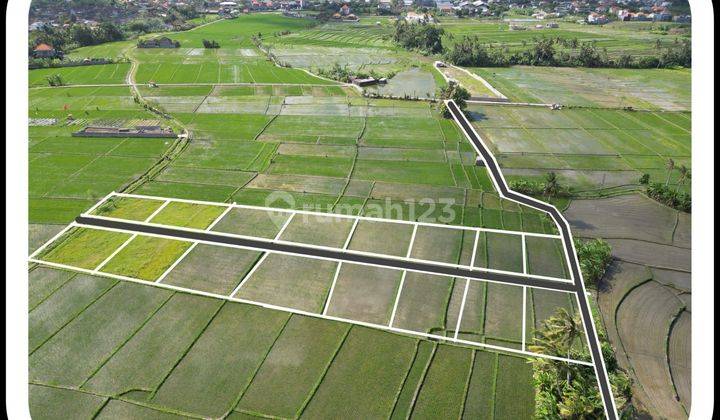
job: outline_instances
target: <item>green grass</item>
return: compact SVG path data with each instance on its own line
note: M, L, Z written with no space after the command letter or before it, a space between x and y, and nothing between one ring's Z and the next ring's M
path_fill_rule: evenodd
M344 339L350 327L342 323L330 322L302 316L293 316L263 363L250 386L238 404L237 409L248 412L265 414L279 417L292 418L298 414L312 394L314 386L322 381L325 372Z
M83 312L29 356L30 380L53 385L80 386L106 358L141 326L145 319L154 313L171 296L172 292L150 287L146 287L120 282Z
M233 409L239 395L247 386L287 321L290 315L279 311L270 311L254 306L238 304L226 304L220 311L190 350L165 380L151 399L152 403L172 407L210 417L219 417Z
M93 213L101 216L140 221L144 221L156 211L163 203L161 200L152 200L129 197L120 197L118 198L112 197L95 210Z
M76 418L89 418L93 416L95 412L101 408L106 401L105 397L80 392L71 390L31 384L29 387L29 408L32 418L37 419L52 418L56 416L58 412L63 412L65 416Z
M432 364L425 378L413 410L412 415L415 418L460 417L462 413L462 407L466 392L466 385L471 367L473 350L464 348L440 345L435 353Z
M131 390L144 390L150 392L156 388L198 336L223 302L213 299L182 294L175 294L126 344L83 385L83 389L105 395L119 395Z
M341 267L327 311L328 315L378 324L385 325L389 322L401 276L401 271L387 268L344 263Z
M453 278L412 272L407 272L405 278L393 326L407 330L437 334L439 330L444 330L447 303L452 292Z
M330 216L312 216L300 214L296 214L286 227L279 239L283 240L301 243L341 248L345 242L354 223L354 219L344 218L338 218Z
M243 285L236 296L240 298L317 313L322 312L337 266L337 262L280 254L270 254L261 265Z
M349 335L333 362L320 385L302 414L306 418L314 418L325 417L329 413L342 418L352 417L369 418L387 417L391 414L396 398L413 358L416 340L407 337L385 334L379 331L360 327L352 327Z
M491 283L487 284L486 310L484 324L484 332L487 337L520 343L522 339L522 324L523 310L522 301L523 287ZM509 344L510 348L519 346Z
M468 387L463 414L463 418L493 418L493 407L496 399L495 388L495 383L497 375L496 370L498 355L491 353L480 351L475 351L472 373Z
M152 281L156 280L190 246L190 242L153 237L137 236L124 248L119 252L101 269L104 272Z
M56 244L40 254L39 258L47 261L88 269L94 269L108 257L132 235L123 233L111 232L102 230L85 228L78 228L70 231L56 242Z
M229 295L254 265L261 253L256 251L216 246L204 244L198 244L167 276L163 281L164 283L196 290L224 295Z
M640 70L628 69L601 69L515 66L507 68L478 68L472 70L484 78L513 101L524 102L557 103L570 106L609 107L619 108L629 106L641 109L661 109L674 111L690 109L690 79L691 71L687 69L644 69Z
M201 229L206 228L225 211L226 207L182 202L171 202L166 206L149 221L153 223L192 228Z
M49 86L47 78L56 75L60 75L64 84L69 85L108 84L121 84L125 82L125 77L130 68L130 63L122 63L118 64L109 64L86 66L38 69L29 71L29 87L45 86Z
M366 220L360 220L356 227L351 240L347 249L399 256L406 256L413 229L412 225L396 223L379 222ZM387 238L392 238L392 240L387 240Z
M35 350L48 339L85 309L117 282L109 279L99 279L84 275L79 275L74 277L57 289L41 303L30 311L28 316L29 348L31 352Z
M500 355L498 363L497 378L495 395L496 399L494 413L494 418L531 418L534 413L534 408L535 390L532 384L532 369L527 360L519 357Z

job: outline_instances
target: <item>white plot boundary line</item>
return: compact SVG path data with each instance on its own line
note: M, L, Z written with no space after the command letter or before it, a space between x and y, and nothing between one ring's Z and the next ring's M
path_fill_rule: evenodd
M163 201L167 200L192 204L216 206L230 206L244 209L297 214L320 217L329 217L349 219L354 219L378 222L415 225L447 229L476 231L507 234L514 235L523 235L558 239L562 239L561 235L486 228L435 223L394 219L379 218L359 215L352 215L339 213L321 212L304 210L267 207L231 203L226 203L197 200L168 197L125 193L112 192L110 196L134 198ZM89 216L88 212L84 212L82 216Z
M522 314L522 350L525 351L526 349L526 331L527 325L526 327L527 321L526 323L527 317L527 295L528 293L527 286L523 286L523 291Z
M135 239L139 234L132 234L129 238L114 251L93 270L94 272L98 272L108 263L121 251Z
M67 233L71 229L78 226L75 222L69 224L55 235L37 249L27 258L32 259L45 250L48 246Z
M355 219L355 220L349 233L343 246L342 250L347 250L348 247L356 230L358 224L360 219Z
M245 283L263 263L270 253L271 252L265 252L251 269L243 278L235 288L230 294L229 297L234 297L242 287Z
M394 303L392 312L390 320L388 325L392 328L395 318L397 309L402 292L404 285L405 279L407 274L407 270L403 270L401 277L400 282ZM412 252L413 247L416 236L418 226L416 224L413 229L413 230L406 254L406 258L409 258Z
M337 266L336 269L332 283L327 297L325 303L323 310L322 315L326 315L329 308L330 302L333 295L334 291L336 285L340 270L341 270L343 262L339 261Z
M300 245L307 248L330 251L341 251L350 254L385 258L408 262L430 263L439 266L464 269L483 272L516 275L522 275L525 277L544 280L548 280L560 283L572 283L572 280L549 276L533 274L524 274L520 272L495 269L484 267L475 267L467 265L453 264L440 261L419 259L417 258L407 257L356 250L344 250L340 248L284 240L280 240L279 237L283 232L289 220L276 237L277 239L271 239L216 231L212 234L229 238L248 239L262 242L279 244L294 245ZM184 227L160 224L150 222L130 221L128 222L143 226L169 228L189 232L204 232L204 230ZM101 226L78 224L78 226L124 232L136 233L135 231L124 229L118 229ZM83 216L85 217L111 221L129 221L103 216L91 216ZM171 237L171 239L180 239Z
M80 228L102 230L114 232L135 234L152 237L162 238L193 243L194 242L211 245L263 252L267 252L293 256L299 256L314 259L338 262L346 262L357 265L362 265L383 268L391 270L403 270L403 269L380 264L356 261L349 262L345 259L304 254L300 254L293 252L274 250L270 251L264 248L241 245L223 243L198 239L191 239L162 234L146 232L139 233L136 231L103 226L76 224ZM468 279L471 281L477 281L494 283L517 287L522 287L522 285L508 283L500 280L486 279L481 279L463 276L455 276L453 277ZM415 268L408 268L404 270L437 276L451 277L447 275ZM534 288L565 293L575 293L571 291L549 287L533 285ZM435 261L416 260L418 261L435 264Z
M460 329L462 318L464 311L467 296L469 288L470 280L466 278L466 281L462 299L461 301L461 305L455 330L453 338L454 340L458 340L458 336Z
M144 220L144 222L149 222L159 213L168 205L171 203L171 200L167 200L159 206L155 211Z
M523 205L529 205L515 198L507 197L500 186L501 181L506 190L519 197L537 204L535 208L549 215L550 211L544 209L546 205L555 209L559 215L558 230L562 231L563 226L569 237L569 245L561 234L560 237L565 249L572 248L573 256L577 260L577 251L573 241L569 222L555 207L532 197L515 191L510 188L501 171L495 155L491 152L483 138L477 132L461 111L461 116L465 124L453 112L453 118L460 129L470 141L471 146L480 156L484 155L472 139L471 132L488 154L498 173L497 177L491 173L490 177L496 190L501 197ZM606 418L618 418L616 402L612 393L612 388L604 358L600 355L597 361L593 353L590 332L586 330L586 339L593 362L592 366L601 392ZM582 294L588 309L589 320L581 313L584 326L589 325L592 332L595 347L600 352L601 346L587 298L587 293L582 276L582 272L578 269L579 278L576 279L572 269L573 265L571 262L569 253L564 250L565 256L570 277L573 283L579 285L580 291L575 294L578 301L578 307L583 308L579 298ZM609 407L603 390L603 385L609 394ZM605 380L602 384L600 379L599 366L602 370ZM457 107L453 100L446 100L444 105L449 106L450 101ZM469 127L470 133L465 127Z
M167 275L188 255L199 244L195 241L173 264L166 269L164 273L154 282L158 283L162 282ZM220 221L232 210L232 207L228 207L204 230L209 231ZM170 202L168 201L166 204Z
M345 318L327 315L245 299L196 290L172 285L104 272L95 272L91 270L58 263L49 262L39 259L29 259L30 262L46 266L130 282L196 295L220 299L262 307L317 318L348 323L377 329L461 344L532 357L551 359L581 365L592 366L591 362L535 353L483 343L476 342L410 330Z

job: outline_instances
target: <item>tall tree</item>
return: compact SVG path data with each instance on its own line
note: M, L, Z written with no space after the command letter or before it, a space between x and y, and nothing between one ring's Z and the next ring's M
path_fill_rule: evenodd
M664 185L668 186L672 172L675 168L675 163L673 159L672 158L668 158L668 159L665 166L668 172L666 182L666 184Z

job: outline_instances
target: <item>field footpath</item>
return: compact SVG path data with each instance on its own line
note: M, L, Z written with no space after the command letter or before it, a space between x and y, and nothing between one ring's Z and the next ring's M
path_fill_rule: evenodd
M469 140L477 152L483 159L498 193L502 197L539 210L551 216L561 232L572 277L576 296L585 328L592 359L605 409L607 420L614 420L618 418L616 405L612 394L612 390L600 347L598 336L587 299L584 283L572 237L569 224L557 208L549 204L510 190L495 158L454 101L450 100L445 102L455 121Z

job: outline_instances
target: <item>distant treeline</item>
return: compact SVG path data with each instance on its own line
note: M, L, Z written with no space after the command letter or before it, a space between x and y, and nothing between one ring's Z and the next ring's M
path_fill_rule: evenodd
M124 40L139 34L151 33L170 30L186 30L195 26L185 21L199 16L194 8L184 7L171 7L162 19L158 17L138 18L123 24L118 24L106 21L94 26L76 22L75 18L69 18L64 23L68 26L59 26L45 25L36 31L32 32L29 43L29 51L33 50L38 44L44 43L53 46L56 50L67 51L80 47L96 45L104 43Z
M583 42L576 39L552 38L535 38L525 50L511 52L508 47L488 45L478 35L464 36L458 40L449 48L443 47L442 38L445 33L443 29L431 24L409 24L403 21L396 21L393 38L396 43L409 50L414 50L429 54L442 54L445 60L459 66L476 67L501 67L513 65L553 66L570 67L645 68L691 67L691 45L689 39L676 40L674 44L664 47L656 43L656 55L640 56L625 54L612 58L605 48L600 48L593 42Z
M498 67L514 65L577 67L630 68L648 68L691 67L691 46L689 40L676 41L673 45L663 48L658 45L658 51L655 55L639 56L625 54L615 57L610 56L605 48L598 48L594 42L580 42L576 39L550 38L539 38L525 50L511 53L507 48L484 45L478 36L465 36L457 42L443 54L446 60L460 66L479 67Z
M108 64L125 63L130 61L125 58L112 59L108 58L96 58L77 60L65 60L45 58L33 59L35 58L29 60L29 69L50 68L72 67L83 66Z

